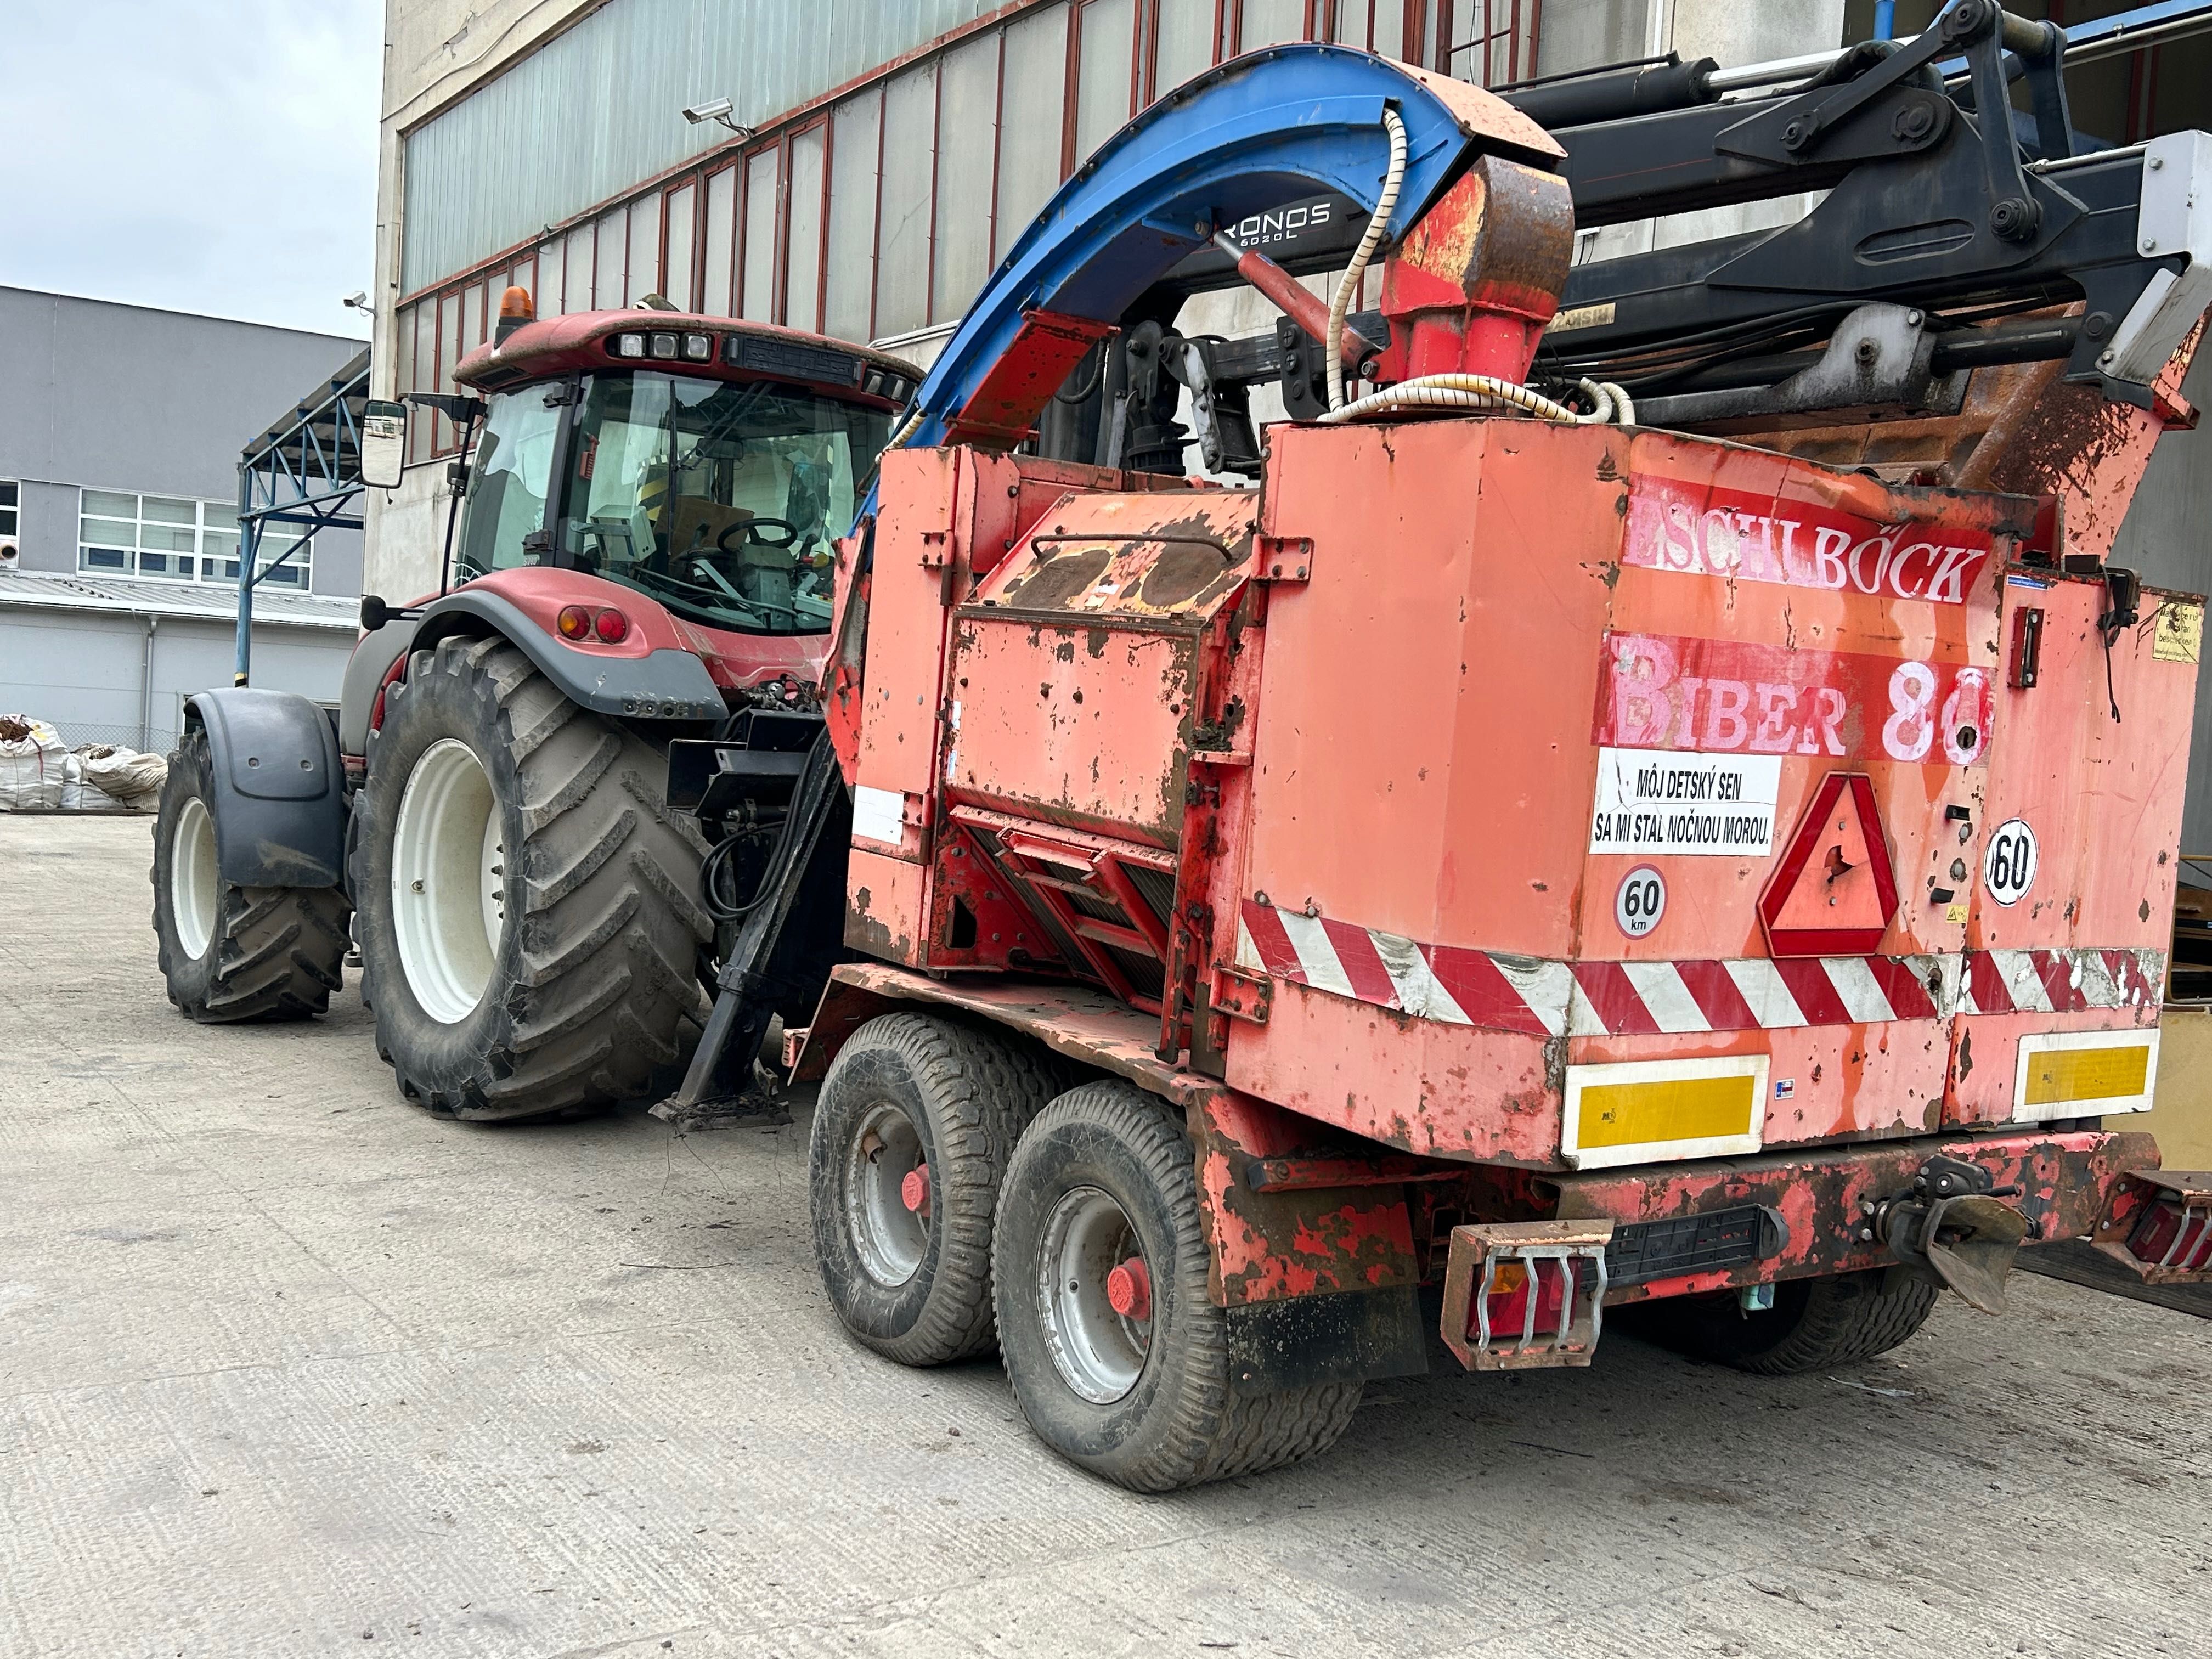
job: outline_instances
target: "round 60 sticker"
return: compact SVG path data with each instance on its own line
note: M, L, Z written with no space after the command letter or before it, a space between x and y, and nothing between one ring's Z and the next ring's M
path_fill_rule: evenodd
M2038 866L2039 851L2036 837L2025 820L2014 817L2000 824L1991 835L1984 860L1984 884L1986 891L1999 905L2009 907L2026 896L2033 884Z
M1657 868L1644 864L1627 872L1616 892L1615 920L1623 933L1632 938L1641 938L1650 933L1662 917L1667 896L1665 883Z

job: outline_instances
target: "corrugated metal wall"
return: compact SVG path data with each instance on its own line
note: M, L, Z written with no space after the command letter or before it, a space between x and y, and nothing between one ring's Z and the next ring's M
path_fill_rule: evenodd
M769 119L995 8L993 0L616 0L407 137L401 285L409 291L455 273L729 137L721 126L686 123L682 108L719 95L731 98L738 121Z

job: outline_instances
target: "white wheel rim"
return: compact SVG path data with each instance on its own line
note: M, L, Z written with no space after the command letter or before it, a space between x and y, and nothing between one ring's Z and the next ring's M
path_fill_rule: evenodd
M1088 1401L1103 1405L1119 1400L1134 1388L1143 1370L1150 1344L1152 1321L1132 1319L1115 1310L1109 1296L1109 1278L1115 1266L1144 1255L1133 1228L1120 1204L1103 1190L1085 1185L1062 1194L1047 1220L1039 1261L1038 1290L1042 1326L1055 1366L1070 1388Z
M173 919L179 943L187 957L196 961L206 954L216 934L220 882L212 818L200 798L187 797L179 814L171 846L170 896Z
M465 743L447 738L431 745L418 759L403 793L397 819L392 860L392 907L400 964L410 989L424 1012L442 1024L458 1024L477 1007L491 980L503 931L504 873L502 820L487 771L475 752Z
M848 1231L864 1271L879 1285L891 1289L908 1282L918 1270L927 1252L930 1224L927 1196L920 1210L909 1208L906 1201L907 1176L919 1170L927 1176L920 1135L907 1114L896 1105L881 1102L865 1113L848 1147L844 1199Z

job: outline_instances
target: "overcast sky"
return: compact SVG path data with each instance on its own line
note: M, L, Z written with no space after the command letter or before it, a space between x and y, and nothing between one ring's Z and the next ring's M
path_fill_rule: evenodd
M383 0L0 0L0 283L366 337L366 319L339 305L341 295L371 287Z

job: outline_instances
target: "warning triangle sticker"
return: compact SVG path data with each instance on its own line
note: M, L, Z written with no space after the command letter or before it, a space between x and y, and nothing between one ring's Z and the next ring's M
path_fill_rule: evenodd
M1875 951L1897 908L1897 889L1887 842L1877 817L1871 781L1864 775L1832 773L1825 779L1802 818L1758 904L1771 956L1781 957L1869 954Z

